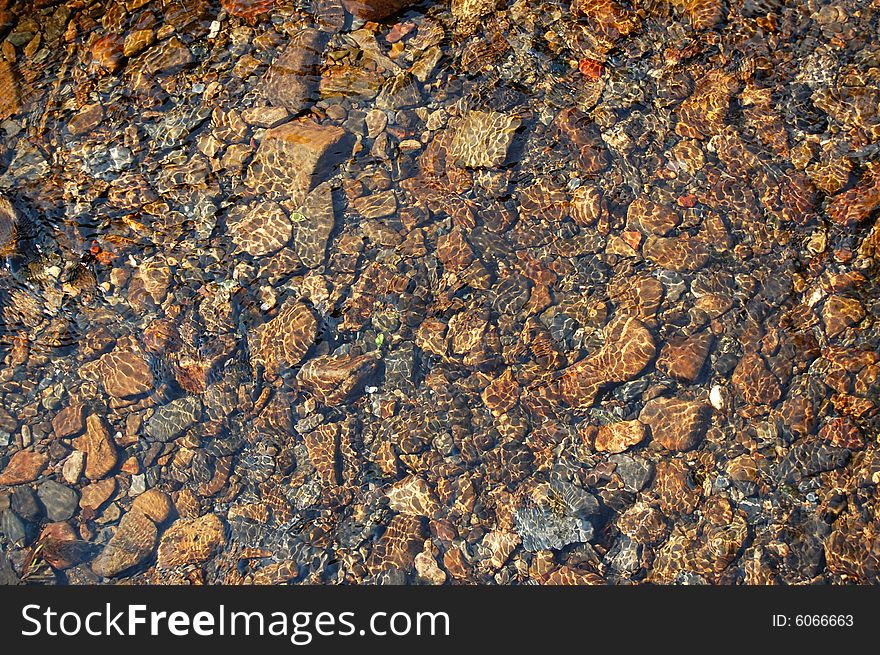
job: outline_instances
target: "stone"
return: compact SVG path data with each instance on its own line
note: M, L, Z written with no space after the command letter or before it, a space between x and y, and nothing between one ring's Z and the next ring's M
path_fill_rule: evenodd
M643 323L634 317L624 315L613 319L606 328L606 340L598 352L574 364L563 371L559 381L559 391L563 399L571 406L577 408L585 408L592 405L600 389L607 384L629 381L639 375L655 355L656 349L653 337Z
M367 136L372 139L375 139L378 135L384 131L388 123L388 116L384 111L377 109L372 109L367 112L365 119L365 123L367 128Z
M281 206L274 202L268 201L255 203L249 206L237 206L230 210L227 217L227 228L233 241L238 249L254 257L261 257L277 251L287 244L293 232L293 224Z
M698 378L713 343L713 337L710 331L704 331L694 335L683 337L672 337L663 345L657 360L657 369L671 377L684 382L693 383Z
M80 500L80 507L83 509L97 510L106 502L111 498L116 489L116 480L113 478L107 478L92 483L82 488Z
M146 422L144 428L145 434L154 439L165 442L175 439L200 419L202 412L202 404L199 398L192 396L188 396L173 401L159 408Z
M5 536L9 543L23 546L27 540L28 534L28 529L24 522L10 509L5 509L0 517L0 531Z
M344 7L353 15L361 19L368 21L377 21L397 13L409 5L414 4L414 0L343 0Z
M295 206L301 205L310 191L333 175L339 164L351 155L354 138L341 127L320 125L309 119L304 119L283 124L266 132L250 166L246 184L257 193L274 195L282 199L288 199Z
M645 437L645 427L640 421L636 420L621 421L600 426L595 441L595 449L600 452L621 453L633 446L642 442Z
M116 446L112 439L108 428L99 416L92 414L86 420L86 433L82 436L75 439L73 443L75 448L86 454L85 475L91 480L101 479L113 470L117 462L117 453Z
M144 394L153 389L154 379L149 366L141 353L133 349L128 348L128 344L117 345L115 349L103 355L97 361L83 367L95 371L106 392L114 398L128 398Z
M412 475L392 484L386 492L390 508L399 513L432 518L439 513L440 507L435 495L423 478Z
M420 578L434 585L441 585L445 583L447 579L447 575L439 566L432 552L431 545L431 540L426 540L424 549L417 554L414 560L415 569Z
M317 268L323 264L326 258L326 253L328 242L335 226L335 213L332 192L329 184L325 183L317 186L306 198L304 202L294 215L296 219L293 224L293 246L297 256L304 265L309 268Z
M17 515L28 521L34 521L38 520L42 513L38 497L34 490L29 486L18 486L11 495L10 500L10 506Z
M249 337L252 365L263 366L269 378L276 378L283 368L297 366L314 341L317 331L317 321L311 310L305 304L291 300L285 303L274 318L253 330Z
M685 451L694 448L704 437L707 429L711 406L700 401L683 399L672 397L660 397L647 401L639 416L639 420L650 427L652 439L670 451Z
M226 541L224 525L216 514L207 514L199 518L193 519L179 519L172 524L163 535L158 549L157 560L157 566L163 569L171 569L189 564L202 564L221 548L225 545Z
M141 511L130 511L123 516L115 533L103 550L92 563L91 568L97 574L106 578L113 577L134 567L150 556L155 549L158 537L158 531L155 524Z
M157 524L161 524L168 519L174 509L174 504L169 495L157 489L153 488L148 490L136 497L132 504L132 511L140 511L146 515Z
M514 511L514 522L517 532L522 540L523 548L528 551L537 551L547 549L561 549L570 544L590 541L593 536L593 529L590 522L576 517L563 515L542 507L524 507Z
M821 313L827 337L832 340L845 330L861 321L865 316L865 310L857 299L836 295L831 295L825 301Z
M700 269L708 262L710 255L709 249L703 240L698 237L690 237L686 235L682 235L675 237L662 237L651 235L646 238L642 248L642 253L644 257L664 269L676 271L691 271Z
M627 223L629 227L640 231L646 235L652 235L665 236L678 225L680 219L677 213L672 207L659 204L641 195L631 203L627 210Z
M737 364L732 376L732 382L747 403L752 404L774 404L781 398L782 392L778 379L769 369L762 356L754 351L744 355Z
M22 450L13 454L6 466L0 474L0 485L11 486L30 482L38 478L45 468L48 463L49 459L47 455L29 450Z
M373 372L377 364L377 355L372 353L358 356L342 355L329 355L317 357L308 361L297 374L297 379L301 386L318 400L330 406L334 406L352 400L357 392L362 389L366 381Z
M249 108L242 111L241 116L246 123L253 126L264 128L272 128L287 121L289 117L289 112L283 107L263 106Z
M37 493L46 511L46 515L52 522L65 521L72 518L78 507L79 495L76 490L52 480L46 480L38 486Z
M100 124L103 118L103 108L98 102L84 107L68 121L68 131L72 134L77 135L82 135L91 131Z
M0 59L0 120L4 120L17 113L20 108L20 98L18 84L12 66L5 59Z
M270 11L275 7L277 0L221 0L221 7L230 15L246 19L252 19L259 15L264 14Z
M263 87L265 96L271 104L282 107L295 116L310 106L316 99L321 56L327 40L326 34L314 28L305 28L295 34L274 61L267 72Z
M484 537L481 546L488 553L487 565L490 570L495 571L501 568L507 561L513 552L521 542L520 536L517 533L500 530L493 530Z
M53 431L56 438L61 439L69 438L81 434L85 427L84 407L82 403L77 402L73 402L61 410L53 417L52 422Z
M654 473L654 465L648 460L644 458L629 454L617 454L609 456L609 461L615 464L615 472L623 482L625 490L634 493L641 491L651 479Z
M500 167L506 160L509 148L515 133L522 123L521 119L499 112L469 111L457 128L450 149L450 156L459 166L472 167Z

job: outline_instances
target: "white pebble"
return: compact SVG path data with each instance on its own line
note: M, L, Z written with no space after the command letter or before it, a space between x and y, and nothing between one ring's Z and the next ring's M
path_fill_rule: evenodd
M722 389L720 385L717 384L712 387L709 397L711 405L717 410L721 410L723 408L724 404L722 393Z

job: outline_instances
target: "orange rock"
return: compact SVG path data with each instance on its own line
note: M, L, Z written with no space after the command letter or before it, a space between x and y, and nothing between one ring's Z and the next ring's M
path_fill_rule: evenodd
M116 444L112 441L109 430L99 416L92 414L86 419L86 434L74 440L74 447L86 453L85 475L93 481L104 477L116 466L117 460Z
M620 453L641 442L645 436L645 427L639 420L630 420L622 421L600 426L596 435L594 446L596 450L601 452Z
M6 485L10 486L30 482L36 479L45 468L48 462L48 456L42 453L27 450L23 450L15 453L10 459L2 473L0 473L0 485Z
M197 519L180 519L174 522L163 535L159 546L157 558L157 565L165 569L177 567L189 564L200 564L206 561L226 543L224 525L216 514L207 514Z

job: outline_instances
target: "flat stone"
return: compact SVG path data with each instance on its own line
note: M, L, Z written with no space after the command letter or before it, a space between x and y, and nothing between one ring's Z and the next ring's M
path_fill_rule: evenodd
M639 420L650 427L652 439L670 451L685 451L694 448L704 437L707 429L711 406L700 401L666 397L660 397L647 401L639 416Z
M85 462L85 453L78 451L74 451L64 462L62 469L62 475L66 482L73 484L78 482L84 470Z
M306 28L294 35L272 64L266 74L263 87L265 96L270 103L284 108L295 115L309 107L316 99L321 56L328 37L318 29Z
M254 107L246 109L241 112L241 117L247 124L258 127L267 128L272 128L283 123L288 119L289 115L288 111L284 107L265 106L261 107Z
M344 355L340 356L332 355L317 357L308 361L297 374L297 379L303 387L320 401L331 406L352 400L355 393L360 389L367 378L371 375L377 364L377 355L371 354L356 356Z
M28 532L27 527L23 521L10 509L5 509L0 517L0 531L10 543L18 545L24 545L27 539Z
M79 495L76 490L52 480L46 480L38 486L37 493L46 510L46 514L50 521L56 522L69 520L77 510L79 499Z
M856 299L838 295L832 295L825 300L821 314L827 336L831 339L837 336L847 328L861 321L865 316L865 311L860 302Z
M99 556L92 563L92 570L97 574L103 577L113 577L143 562L155 549L158 536L158 531L155 524L141 511L130 511L122 517L116 532Z
M333 175L339 164L351 155L354 138L341 127L320 125L309 119L303 119L278 126L266 132L250 166L246 183L256 193L273 194L281 199L288 199L295 206L301 205L310 191L319 184Z
M127 398L147 393L153 388L154 380L152 373L142 354L121 344L113 350L103 355L96 361L84 367L95 372L107 393L114 398Z
M389 190L371 194L367 194L356 199L351 202L351 207L363 217L369 219L380 218L390 216L396 213L398 208L397 198L393 190Z
M663 346L657 361L657 368L671 377L685 382L692 383L698 378L713 342L713 337L710 331L704 331L691 336L670 338Z
M62 409L52 418L52 426L55 437L59 439L69 438L80 434L85 428L85 424L84 407L82 403L74 402Z
M86 434L74 440L74 447L86 454L85 476L92 480L101 479L113 470L117 462L117 453L116 446L111 437L110 432L104 422L98 415L92 414L86 420Z
M456 129L450 150L451 157L459 166L472 167L499 167L505 162L515 132L521 124L521 119L500 112L470 111Z
M311 310L305 305L296 301L287 301L274 318L253 330L249 336L251 359L253 366L262 365L270 378L276 378L283 367L293 367L299 363L314 341L317 330L317 321Z
M113 478L107 478L92 483L82 488L80 500L80 507L86 509L97 510L106 502L111 498L116 489L116 480Z
M8 463L0 475L0 485L11 486L30 482L36 479L45 468L48 463L48 456L44 454L28 450L21 450L12 455Z
M78 135L86 134L91 131L100 124L103 117L103 109L100 104L96 103L84 107L68 121L68 129L71 134Z
M5 120L20 110L20 99L18 86L12 66L5 59L0 59L0 120Z
M294 229L289 217L276 202L267 201L255 203L249 206L238 206L231 209L227 217L227 228L233 241L238 249L254 257L264 256L277 251L288 243Z
M653 262L662 268L675 271L688 271L701 269L707 263L710 255L708 247L700 238L683 235L675 237L660 237L652 235L647 237L642 248L642 253L645 258Z
M157 565L164 569L179 567L188 564L200 564L206 561L226 543L224 524L215 514L207 514L199 518L193 519L179 519L172 524L164 534L158 549Z
M353 15L367 21L377 21L399 12L406 7L414 4L414 0L343 0L344 7Z
M154 439L165 442L176 438L200 419L202 411L202 405L200 399L192 396L187 396L173 401L161 407L146 421L144 429L146 435Z
M329 184L325 183L316 187L307 197L302 205L294 214L293 233L294 250L302 263L309 268L317 268L323 264L326 258L326 252L329 239L335 226L335 213L331 188Z
M629 454L617 454L609 456L609 461L616 465L615 472L621 479L624 485L624 490L634 493L641 491L647 484L653 475L654 471L654 466L651 461L644 458Z
M622 421L600 426L595 441L595 449L601 452L620 453L635 445L639 444L645 437L645 427L640 421L636 420Z
M157 489L153 488L146 491L136 497L132 504L132 511L141 511L157 524L163 523L170 515L174 508L173 502L168 494Z

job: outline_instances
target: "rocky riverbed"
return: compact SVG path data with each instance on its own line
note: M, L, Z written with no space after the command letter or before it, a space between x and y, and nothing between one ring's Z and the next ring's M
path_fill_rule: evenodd
M880 2L876 0L461 0L415 3L404 0L36 0L0 2L0 579L4 583L762 584L879 582L880 225Z

